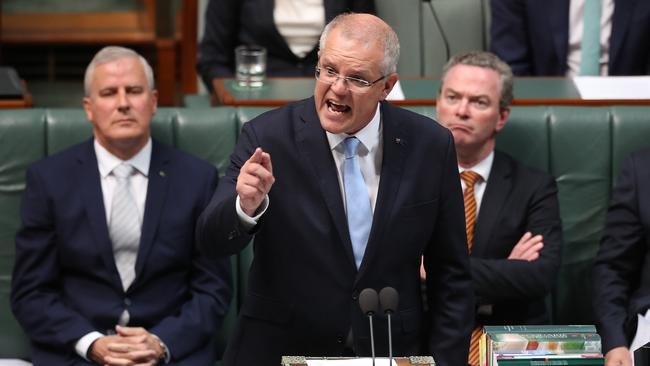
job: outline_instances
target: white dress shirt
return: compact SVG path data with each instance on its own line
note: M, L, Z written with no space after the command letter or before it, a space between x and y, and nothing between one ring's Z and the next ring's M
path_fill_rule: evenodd
M474 191L476 203L476 217L478 218L479 213L483 196L487 185L487 181L489 177L493 163L494 159L494 150L488 156L481 161L475 165L469 168L462 168L459 164L458 168L460 174L464 171L469 170L473 171L480 175L481 178L475 183L474 187ZM466 184L461 178L461 183L463 191L466 189Z
M317 43L325 25L325 11L323 0L275 0L274 7L274 20L276 27L287 43L292 52L297 56L302 58L312 51Z

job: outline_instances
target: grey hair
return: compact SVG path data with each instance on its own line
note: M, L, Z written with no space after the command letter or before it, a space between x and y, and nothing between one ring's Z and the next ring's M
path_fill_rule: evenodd
M136 58L141 64L143 68L148 85L151 89L155 89L153 71L146 59L132 49L118 46L106 46L97 52L87 67L85 72L84 83L84 90L85 96L89 96L91 84L95 68L99 65L120 59L127 58Z
M399 40L393 29L380 18L375 18L384 25L377 28L377 22L359 22L355 17L359 13L344 13L337 16L325 26L320 38L318 56L320 57L330 31L341 26L341 33L345 38L357 40L367 45L377 42L384 46L384 57L380 66L380 71L384 76L396 72L400 53L400 47Z
M513 98L513 74L510 66L493 53L482 51L471 51L460 53L454 56L447 62L443 68L440 87L442 88L447 72L456 65L476 66L493 70L499 75L501 83L501 94L499 104L500 111L511 105Z

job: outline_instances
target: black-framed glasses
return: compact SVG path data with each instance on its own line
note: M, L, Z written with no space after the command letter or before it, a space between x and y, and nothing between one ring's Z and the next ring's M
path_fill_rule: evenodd
M367 92L370 88L372 86L378 82L386 78L389 75L384 75L374 81L370 82L366 80L359 78L347 76L343 76L338 73L329 67L321 68L317 66L315 69L315 76L318 81L325 83L330 85L336 83L340 79L344 80L349 90L355 93L363 93Z

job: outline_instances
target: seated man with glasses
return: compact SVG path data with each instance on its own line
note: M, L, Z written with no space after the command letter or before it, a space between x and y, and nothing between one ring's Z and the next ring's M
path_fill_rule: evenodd
M368 322L358 305L359 293L366 288L381 289L389 285L399 291L399 307L393 318L393 355L432 355L439 366L461 365L466 362L474 307L465 232L463 204L453 139L449 131L432 120L387 103L385 99L397 81L396 67L399 55L399 44L396 34L383 20L368 14L342 14L327 25L320 39L314 96L261 115L244 126L230 165L212 200L199 219L197 234L200 249L209 256L227 256L241 251L254 236L254 261L250 270L249 287L242 304L241 315L224 356L225 365L277 365L282 355L333 356L370 356L371 348ZM383 316L374 323L376 355L388 356L387 323ZM426 295L431 309L429 318L423 314L419 271L420 255L428 272Z

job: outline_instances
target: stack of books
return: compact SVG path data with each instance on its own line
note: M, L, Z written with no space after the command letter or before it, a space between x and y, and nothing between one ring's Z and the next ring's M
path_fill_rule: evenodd
M604 359L602 355L601 340L593 325L561 325L525 326L485 326L480 345L482 366L583 366L604 365Z

